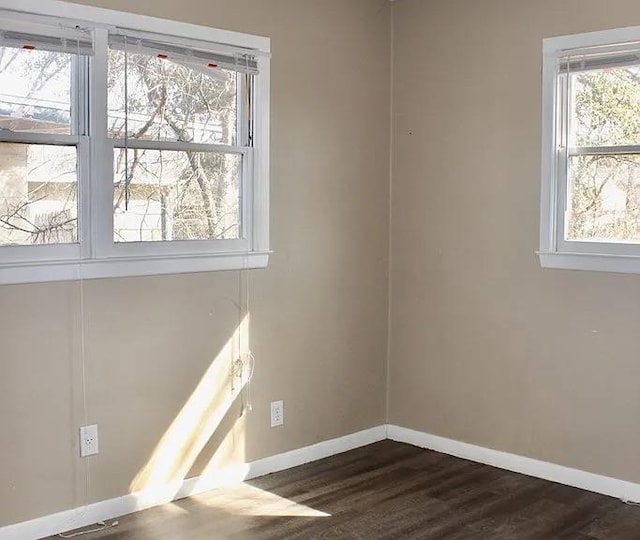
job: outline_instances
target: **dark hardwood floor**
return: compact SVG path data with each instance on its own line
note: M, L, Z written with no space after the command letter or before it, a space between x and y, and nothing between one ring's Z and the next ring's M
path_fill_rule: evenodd
M242 485L219 490L120 518L120 526L80 538L88 540L112 540L323 539L433 539L466 540L508 539L607 540L640 539L640 507L627 505L616 499L505 471L391 441L385 441L299 467L253 480Z

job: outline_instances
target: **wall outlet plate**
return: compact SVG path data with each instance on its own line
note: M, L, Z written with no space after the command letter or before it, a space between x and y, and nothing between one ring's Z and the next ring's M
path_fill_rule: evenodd
M275 427L278 426L283 425L284 421L284 409L283 400L271 402L271 427Z
M80 456L85 457L97 454L99 453L98 438L98 428L97 423L93 425L85 426L80 427Z

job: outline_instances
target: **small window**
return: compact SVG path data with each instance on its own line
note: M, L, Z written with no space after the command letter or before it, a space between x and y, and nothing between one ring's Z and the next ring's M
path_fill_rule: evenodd
M640 29L624 29L545 40L543 97L543 159L541 231L540 255L543 266L621 272L640 272L640 49L638 45Z
M40 13L0 13L0 283L264 267L268 261L269 78L269 39L123 13L87 8L90 21L56 19L52 6L44 4Z

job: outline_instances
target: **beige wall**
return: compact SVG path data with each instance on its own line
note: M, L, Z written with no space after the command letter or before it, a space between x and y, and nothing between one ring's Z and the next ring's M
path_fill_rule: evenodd
M251 272L251 316L248 332L258 364L252 389L253 411L239 419L239 401L229 384L220 384L233 353L240 276L237 272L92 281L84 283L84 322L80 312L81 285L77 282L0 287L0 526L126 493L134 488L213 470L228 461L251 460L384 423L387 304L389 7L386 0L212 0L159 1L91 0L97 5L265 35L272 37L272 240L276 251L268 270ZM640 4L631 0L400 0L395 3L394 171L391 234L391 337L389 361L388 420L399 425L638 482L640 379L637 328L640 317L640 281L634 276L542 270L534 254L537 245L540 155L540 50L543 37L640 23ZM102 453L88 461L77 459L77 427L84 423L81 355L83 326L85 335L87 421L100 424ZM285 399L285 427L269 429L269 401ZM86 463L91 484L85 493Z
M640 3L634 0L400 0L395 3L395 136L391 255L391 287L390 422L423 431L638 482L640 388L639 324L640 318L640 277L540 269L537 259L541 123L541 45L543 37L640 24Z
M257 365L252 389L253 411L240 420L238 398L226 416L220 417L233 395L229 384L219 389L228 356L218 354L237 327L238 272L89 281L84 283L87 421L99 423L101 454L90 459L89 494L85 494L85 461L77 458L77 427L84 423L82 401L80 285L75 282L0 287L0 526L127 493L132 485L209 471L217 464L240 459L252 460L378 425L384 421L387 312L389 14L387 0L145 0L92 1L96 5L264 35L272 37L272 246L275 251L268 270L251 272L250 338ZM285 426L269 429L269 401L285 400ZM204 439L193 432L193 426L207 426ZM177 450L166 445L177 440ZM183 407L196 390L196 398Z

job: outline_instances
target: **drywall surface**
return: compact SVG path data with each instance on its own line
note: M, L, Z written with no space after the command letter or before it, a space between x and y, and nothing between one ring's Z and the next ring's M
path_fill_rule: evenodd
M541 136L541 49L545 37L640 24L640 4L630 0L547 0L525 1L491 0L401 0L394 3L395 36L394 117L391 259L391 330L389 422L438 435L636 482L640 481L638 413L640 409L640 362L639 357L640 277L541 269L535 254L538 240Z
M257 459L384 423L387 327L389 88L389 7L386 0L152 0L95 0L93 5L268 36L272 38L271 173L272 258L267 270L250 272L250 320L245 323L237 305L244 278L237 272L100 280L75 282L0 287L0 526L74 507L202 473L215 473L216 467L232 462ZM247 398L228 380L234 347L245 347L248 339L257 362L251 390L252 411L247 411ZM87 461L78 459L78 427L85 422L83 400L87 400L87 422L100 425L100 454ZM284 399L285 426L269 428L269 402ZM84 297L84 320L79 308Z

